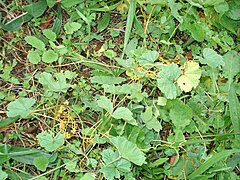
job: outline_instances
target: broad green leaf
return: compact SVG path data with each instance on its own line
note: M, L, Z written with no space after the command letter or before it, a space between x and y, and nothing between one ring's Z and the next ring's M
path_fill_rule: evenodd
M225 28L234 34L237 35L237 32L239 28L239 22L237 21L235 21L229 18L224 14L219 18L219 23Z
M4 25L1 21L0 23L0 27L6 31L16 31L20 29L23 23L24 24L26 22L30 21L32 18L32 16L28 14L23 13L23 14L19 16L5 24Z
M36 50L30 50L28 53L27 58L28 56L29 61L33 64L38 64L41 60L41 58L39 54Z
M174 125L177 129L183 129L188 125L189 125L193 116L193 114L192 110L189 106L177 101L178 102L175 102L173 106L170 110L169 116L170 114L170 119L171 119Z
M190 25L188 30L190 31L192 36L195 40L199 42L203 42L204 41L204 37L205 33L203 28L201 24L193 23L195 24L192 24Z
M47 0L47 4L49 8L51 8L55 5L56 1L57 0Z
M54 32L50 29L46 29L42 31L44 35L45 36L51 41L55 41L56 40L56 36L55 32Z
M216 164L221 160L235 153L240 152L240 150L238 149L234 150L224 150L219 153L213 154L211 158L206 161L197 169L186 178L189 179L193 179L199 175L200 175L206 171L208 169L215 164Z
M126 47L126 50L125 48L124 53L128 55L129 57L130 53L131 52L134 50L136 50L138 42L138 39L137 38L133 38L133 40L132 38ZM122 66L126 68L130 66L133 67L133 59L127 60L123 60L119 58L115 60L117 60L117 61L120 65L123 64Z
M56 150L61 146L64 144L64 135L60 133L59 133L55 136L52 132L48 132L45 131L41 132L41 133L37 135L37 138L42 148L43 146L47 151L52 152Z
M64 159L64 163L66 164L65 168L70 172L75 173L79 173L80 171L80 170L77 164L78 164L78 160L76 159L77 160Z
M159 132L160 131L162 127L160 122L158 121L157 116L156 118L153 114L153 107L151 106L147 106L145 111L146 112L142 113L141 117L143 121L146 125L147 128L149 129L153 129L157 132Z
M121 107L117 108L113 113L112 116L116 119L122 119L127 121L133 119L133 115L132 117L133 113L127 108L123 107Z
M183 21L183 17L179 14L178 9L179 11L182 7L182 4L178 3L174 3L176 2L173 0L168 0L169 5L171 10L171 14L180 22L178 23L182 23Z
M225 1L221 3L214 4L214 8L216 11L217 12L221 14L222 14L228 11L229 10L229 6L227 2Z
M181 72L179 68L176 64L170 64L172 65L164 66L162 67L160 72L159 72L157 76L158 76L157 83L158 88L164 93L167 99L175 99L177 96L177 89L176 82L175 82L179 76Z
M87 173L83 175L84 176L79 179L81 180L95 180L93 176L92 177L90 173Z
M72 87L71 86L70 84L66 82L66 75L63 73L55 73L56 81L50 73L42 72L38 77L38 82L42 84L45 88L45 90L48 90L56 92L67 92L68 88Z
M34 162L33 162L35 167L39 170L43 172L47 170L46 169L48 166L49 162L48 158L47 158L44 156L40 157L36 157L34 160Z
M105 166L100 169L100 172L102 172L107 180L113 180L114 178L114 177L119 179L121 174L128 172L130 172L131 163L128 161L124 159L120 158L119 153L114 151L110 149L105 149L107 150L103 150L101 154L104 162L105 164Z
M167 99L164 97L158 97L157 104L157 105L164 106L167 104Z
M22 98L22 97L8 104L7 109L8 110L7 115L9 117L13 117L20 116L22 118L26 118L30 115L32 110L32 106L35 104L36 100L32 98Z
M112 114L113 110L113 104L110 99L109 99L105 96L100 96L99 100L97 102L99 107L103 108L104 109L111 114Z
M238 21L236 20L240 20L240 15L239 11L240 7L239 1L235 0L236 1L229 1L228 3L230 7L228 12L226 12L226 15L233 20Z
M109 26L110 16L110 12L109 14L108 12L104 14L98 22L98 32L100 32L107 28L108 24Z
M146 160L145 154L138 148L136 144L134 144L126 139L125 137L114 137L110 139L111 143L116 147L117 147L118 151L121 156L122 157L126 159L139 166L142 166L145 162L145 158Z
M122 119L129 123L129 124L136 125L137 125L137 123L135 119L133 118L133 114L128 108L122 107L117 108L114 112L113 111L112 117L116 119Z
M218 4L223 2L226 0L213 0L215 1L209 0L206 0L202 1L205 7L206 6L215 6L213 5ZM200 0L200 2L201 2L201 1Z
M134 83L130 84L124 84L120 86L110 85L104 84L103 86L104 90L106 93L117 94L131 94L141 91L142 87L142 85L138 83Z
M130 96L129 98L133 100L138 102L142 101L143 98L148 96L146 96L146 93L141 93L142 85L140 83L134 83L130 84L124 84L120 86L110 85L104 84L103 86L104 90L106 93L119 94L130 94Z
M188 92L192 90L194 88L196 88L200 81L199 79L200 79L202 71L199 68L199 64L195 62L191 61L186 61L184 65L184 67L182 71L182 75L178 78L177 83L180 87L182 91Z
M230 88L230 90L228 96L229 103L230 117L233 127L234 133L237 135L235 135L237 142L240 142L240 133L239 135L240 131L240 103L236 94L235 89L233 83ZM240 145L239 146L240 148Z
M28 12L28 14L32 15L34 17L38 17L42 15L45 11L47 9L47 5L46 0L40 0L40 1L32 3L31 3L28 5L24 6L24 10Z
M52 50L47 50L49 51L44 51L42 58L42 61L47 63L51 63L57 61L58 59L58 54L56 53Z
M159 56L159 53L156 51L146 51L140 58L138 61L139 63L139 65L143 66L145 65L146 67L146 65L154 63L154 61L156 61Z
M116 58L115 60L117 61L119 65L127 69L127 70L133 68L134 68L134 59L132 58L130 58L126 60L124 60L120 58ZM128 50L127 48L126 50ZM131 51L130 49L129 51Z
M126 80L125 78L120 77L104 76L94 76L90 78L90 79L92 83L105 84L111 85L115 84L119 84Z
M228 84L230 85L233 81L234 76L238 74L240 71L240 54L237 52L233 50L231 51L230 51L223 56L225 65L223 68L223 72L224 76L228 78Z
M76 22L69 22L64 25L64 29L66 32L66 34L72 34L81 28L81 24Z
M212 49L208 48L204 48L203 51L203 58L200 58L200 61L202 64L206 64L213 68L215 68L221 65L222 66L224 66L225 65L223 57L217 53L217 52Z
M35 48L40 50L45 51L45 44L40 40L34 36L27 36L24 38L26 42Z

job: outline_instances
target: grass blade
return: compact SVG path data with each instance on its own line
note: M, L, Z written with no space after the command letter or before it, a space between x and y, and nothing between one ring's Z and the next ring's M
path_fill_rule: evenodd
M129 40L131 32L132 27L135 14L136 8L136 0L130 0L130 5L128 13L128 16L127 20L125 33L124 40L124 47L123 51L125 50ZM124 52L123 53L124 55Z
M19 119L19 116L15 117L9 117L1 120L0 123L0 128L7 126L13 123Z
M57 6L58 10L57 17L55 21L53 26L53 30L56 34L58 36L60 32L62 25L62 9L60 4L58 4L58 8Z
M215 154L209 159L205 162L196 170L187 177L187 179L192 179L197 177L197 176L202 174L203 173L209 168L213 165L217 163L219 161L235 153L240 152L240 149L236 149L234 150L226 150L219 153Z

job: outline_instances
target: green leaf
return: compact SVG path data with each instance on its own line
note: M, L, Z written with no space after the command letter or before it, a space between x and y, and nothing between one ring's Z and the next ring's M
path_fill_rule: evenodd
M115 152L110 149L105 149L107 150L103 150L101 154L104 162L105 164L105 166L100 169L100 172L102 172L107 180L113 180L114 178L114 177L119 179L121 174L128 172L130 172L131 163L128 161L124 159L120 158L119 153L117 152Z
M152 111L153 107L151 106L147 106L145 111L146 112L142 113L141 117L143 121L146 125L147 128L149 129L153 129L157 132L159 132L160 131L162 127L161 124L153 114L153 109Z
M9 23L4 24L0 22L0 27L6 31L16 31L20 29L22 24L24 24L26 22L30 21L32 18L32 16L28 14L23 13L23 14L8 22Z
M178 9L179 11L182 7L182 4L178 3L174 3L176 2L173 0L168 0L169 5L171 10L171 14L180 22L178 23L182 23L183 21L183 17L179 14Z
M222 66L224 66L225 65L223 57L221 55L217 54L217 52L212 49L208 48L204 48L203 51L203 57L205 58L200 58L200 62L203 64L206 64L213 68L215 68L221 65Z
M235 89L233 83L230 88L230 90L228 96L229 103L230 117L233 127L234 133L237 135L235 135L237 143L238 142L240 142L240 133L239 135L240 131L240 103L236 94ZM238 143L239 147L240 147L240 146Z
M225 1L220 3L214 4L214 8L216 11L217 12L221 14L222 14L228 11L229 10L229 6L227 2L225 2Z
M228 3L230 7L228 12L226 12L226 15L233 20L238 21L236 20L240 20L240 15L239 11L240 7L239 1L238 3L237 0L233 1L229 1Z
M49 8L51 8L55 5L56 1L57 0L47 0L47 4Z
M62 2L60 3L62 3L64 7L69 8L80 3L82 3L82 1L76 0L62 0Z
M42 59L43 62L50 63L54 62L58 60L58 54L56 53L52 50L47 50L49 51L45 51L43 54Z
M206 171L208 169L215 164L216 164L221 160L235 153L240 152L240 150L238 149L236 150L224 150L219 153L213 154L211 158L206 161L197 169L186 178L189 179L193 179L199 175L200 175Z
M110 99L109 99L105 96L100 96L99 100L97 102L99 107L103 108L104 109L111 114L112 114L113 110L113 104Z
M90 78L91 82L91 83L106 84L111 85L115 84L119 84L125 81L127 79L120 77L104 76L94 76Z
M167 104L167 99L164 97L158 97L157 104L157 105L164 106Z
M6 180L8 178L8 174L6 172L2 171L2 167L0 170L0 180Z
M126 139L125 137L114 137L110 139L110 140L113 145L117 147L118 151L121 156L122 157L126 159L139 166L142 166L145 162L146 157L145 156L143 152L138 148L136 144L134 144Z
M41 132L41 133L37 135L37 138L42 148L43 146L47 151L52 152L56 150L61 146L64 144L64 135L60 133L59 133L55 136L52 132L48 132L45 131Z
M108 24L109 26L110 17L110 13L105 13L102 17L98 22L98 32L100 32L107 28Z
M127 121L133 119L132 115L134 114L127 108L123 107L120 107L118 108L113 112L112 116L116 119L122 119Z
M239 28L238 24L239 26L239 21L235 21L229 18L224 14L225 15L222 15L219 19L219 23L225 28L234 34L237 35L237 32Z
M177 83L180 87L182 91L188 92L192 90L192 88L196 88L200 81L199 79L200 79L202 71L199 68L199 64L195 62L191 61L186 61L184 64L184 68L181 76L178 78Z
M157 166L161 165L169 160L169 158L160 158L154 161L154 162L147 165L149 168L157 167Z
M126 28L124 36L124 47L123 52L125 52L125 50L129 41L132 27L134 18L135 16L136 6L136 2L134 1L130 1L130 5L127 18Z
M2 119L0 122L0 128L1 128L13 123L19 119L19 117L17 116L15 117L11 117Z
M78 160L76 159L77 160L64 159L64 163L67 165L65 167L68 171L74 173L72 172L76 173L80 172L80 170L77 164L78 164Z
M28 56L29 61L33 64L38 64L41 60L41 58L38 52L39 51L34 50L30 50L28 53L27 58Z
M184 104L181 102L176 101L173 106L170 110L170 118L172 121L174 125L177 129L183 129L188 125L189 125L193 116L193 114L192 110L189 106Z
M35 104L36 100L32 98L22 98L22 97L8 104L7 109L8 110L7 115L9 117L13 117L20 116L22 118L28 118L28 117L31 113L32 109L31 109L34 104Z
M141 66L154 63L154 61L156 61L159 56L159 53L156 51L146 51L140 58L138 61Z
M233 50L231 51L230 51L223 56L225 65L223 68L223 72L224 76L228 78L228 81L229 87L230 85L233 81L234 76L238 74L240 71L240 54L237 52Z
M64 29L66 32L66 34L72 34L81 28L81 24L76 22L69 22L64 25Z
M45 36L51 41L55 41L56 39L56 33L54 32L50 29L46 29L42 31L44 35Z
M43 172L47 170L46 169L48 166L49 162L48 158L47 158L44 156L40 157L36 157L34 160L34 162L33 162L35 167L39 170Z
M203 25L201 24L193 23L193 25L192 23L188 29L191 33L192 37L197 41L199 42L203 42L204 41L204 37L205 33L203 27Z
M47 9L47 5L46 0L40 0L40 1L32 3L28 5L24 6L24 10L28 12L28 14L32 15L34 17L38 17L42 15L45 11Z
M41 50L41 51L45 51L45 44L40 40L34 36L27 36L24 38L26 42L35 48Z
M55 18L55 22L53 24L53 29L52 27L53 33L54 31L56 35L59 36L60 31L62 27L62 8L60 3L58 3L57 10L57 17Z
M175 99L177 96L177 87L175 82L179 76L181 72L179 68L176 64L170 64L172 65L164 66L162 67L160 72L158 73L157 77L158 77L157 81L158 85L157 85L160 90L164 93L167 99Z
M83 174L85 175L79 179L81 180L94 180L94 179L93 175L92 177L90 173L85 173L87 174Z
M56 80L54 79L50 73L42 72L38 77L38 82L42 84L45 88L45 90L48 90L56 92L67 92L68 88L72 87L71 86L70 84L66 82L66 75L63 73L57 73L55 74Z
M113 112L112 117L116 119L122 119L129 123L129 124L136 125L137 125L137 123L135 119L134 119L132 115L134 114L127 108L123 107L120 107L118 108Z

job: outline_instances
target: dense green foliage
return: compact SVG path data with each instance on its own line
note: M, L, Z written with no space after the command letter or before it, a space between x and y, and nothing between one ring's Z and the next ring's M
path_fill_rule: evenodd
M11 179L37 180L54 179L79 179L83 180L102 179L112 180L117 179L133 180L138 179L206 179L232 180L239 179L240 171L240 105L239 101L240 89L239 81L240 77L240 0L234 0L145 0L98 1L68 0L8 1L0 1L2 12L0 18L0 95L0 180Z

